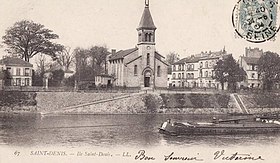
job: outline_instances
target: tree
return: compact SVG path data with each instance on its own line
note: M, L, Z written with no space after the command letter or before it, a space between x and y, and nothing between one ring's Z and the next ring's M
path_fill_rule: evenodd
M61 69L57 70L55 70L51 71L52 75L52 76L49 81L49 86L61 86L62 81L64 78L64 71Z
M6 86L10 86L11 84L11 76L10 72L6 70L2 70L1 72L0 70L0 80L3 80L4 81L4 85Z
M179 56L180 55L174 52L170 52L170 53L166 55L166 61L169 65L168 70L168 74L171 74L172 70L172 64L180 60Z
M224 83L227 82L228 82L228 88L235 91L236 89L236 83L244 80L246 76L246 74L244 70L239 65L232 56L233 55L227 55L222 59L217 62L217 63L214 67L214 72L213 79L215 79L221 83L222 89L223 91L224 89Z
M92 62L91 63L92 68L96 76L97 75L103 73L105 73L106 61L107 56L110 54L107 47L105 46L94 46L89 49L89 57L90 57Z
M278 54L276 53L271 52L267 51L269 52L265 52L263 56L262 55L258 62L258 73L263 83L263 89L266 90L270 91L275 83L279 82L280 80L280 58Z
M61 66L64 71L70 70L69 69L70 67L74 61L74 52L71 52L71 48L69 47L64 47L62 51L58 52L58 53L55 59L57 63Z
M90 60L89 55L89 51L86 49L80 48L76 48L74 51L75 58L76 62L76 76L78 81L85 80L94 79L94 75L91 67L89 67Z
M106 59L109 54L108 49L104 46L94 46L88 49L78 48L74 49L76 64L76 70L77 76L79 80L94 80L94 78L95 76L105 72L106 63Z
M44 27L44 25L39 24L32 21L24 20L21 21L17 22L11 27L7 29L5 35L1 38L3 39L3 43L7 46L6 50L10 53L18 55L24 60L29 62L29 59L39 53L48 55L54 57L56 56L56 53L62 50L63 46L59 44L53 43L52 40L57 39L60 37L58 35L53 33L53 31L48 29Z

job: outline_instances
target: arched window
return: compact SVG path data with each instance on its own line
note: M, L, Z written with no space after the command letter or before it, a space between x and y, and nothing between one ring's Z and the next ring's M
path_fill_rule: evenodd
M147 65L150 65L150 55L151 54L147 53Z
M152 40L152 32L151 34L150 32L148 41L151 42Z
M157 68L157 76L160 77L161 75L161 67L159 65Z
M134 75L137 76L138 72L138 70L137 65L134 65Z
M148 41L149 34L147 32L145 35L145 41Z

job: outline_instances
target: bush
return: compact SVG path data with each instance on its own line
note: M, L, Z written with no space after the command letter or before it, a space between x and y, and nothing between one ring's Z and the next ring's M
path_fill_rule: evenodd
M147 113L155 113L157 112L157 108L158 108L160 104L159 105L159 101L155 96L151 94L148 94L144 96L143 101L144 101Z
M217 100L217 102L220 106L222 108L228 108L229 100L230 100L230 96L225 94L216 94L214 95Z
M20 106L36 106L37 103L35 99L37 94L35 93L28 93L17 91L0 91L0 107L7 106L7 107Z

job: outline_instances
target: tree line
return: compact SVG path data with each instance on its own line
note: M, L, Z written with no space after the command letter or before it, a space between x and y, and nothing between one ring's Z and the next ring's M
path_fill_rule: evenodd
M82 48L78 47L73 50L69 47L55 42L59 39L59 35L54 33L54 32L43 25L29 20L23 20L15 23L5 31L5 35L2 38L2 42L8 55L7 57L17 57L29 62L31 58L36 58L35 62L37 69L33 73L33 86L42 86L46 77L50 78L49 81L50 86L60 86L64 84L73 86L75 80L93 80L94 76L105 72L106 58L109 54L107 46L93 46L89 48ZM64 79L64 73L70 71L71 69L76 71L76 73L68 79ZM3 78L9 78L10 75L3 71L0 75Z
M89 48L84 48L78 47L73 50L71 48L54 42L60 37L51 30L44 26L44 25L27 20L23 20L18 22L17 22L6 30L5 34L2 38L4 43L1 46L5 45L7 53L11 56L15 56L29 62L31 58L36 57L36 63L37 69L33 73L33 86L43 86L45 77L50 77L50 86L61 86L62 83L73 86L75 81L94 81L95 76L106 72L106 59L110 53L109 52L107 46L93 46ZM243 70L232 56L228 55L227 57L220 59L214 67L214 73L213 78L221 83L222 87L224 87L224 83L228 83L229 89L235 90L238 82L244 81L247 75L245 71ZM258 62L258 75L260 78L264 90L271 90L276 83L279 83L280 77L280 59L279 54L267 51L262 55ZM179 60L179 55L174 52L169 54L168 53L166 60L170 65ZM73 66L75 69L75 74L68 79L64 79L64 73L70 70ZM0 78L8 78L11 76L6 72L4 71L0 73ZM169 74L173 69L169 65L168 70ZM51 61L47 60L47 56L51 57Z

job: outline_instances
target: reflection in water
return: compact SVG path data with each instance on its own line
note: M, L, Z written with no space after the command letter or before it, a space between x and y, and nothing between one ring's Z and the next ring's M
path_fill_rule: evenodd
M172 136L162 135L158 133L158 128L162 122L169 118L176 121L204 121L211 120L212 116L192 115L65 115L40 117L40 115L0 115L0 145L31 147L38 146L56 146L77 147L92 146L101 147L124 146L130 147L139 146L145 147L160 146L176 146L180 147L201 146L211 146L216 147L225 146L241 146L270 145L280 146L280 140L279 135L272 134L256 135L230 135L208 136Z

